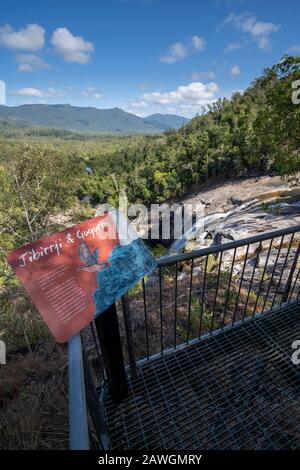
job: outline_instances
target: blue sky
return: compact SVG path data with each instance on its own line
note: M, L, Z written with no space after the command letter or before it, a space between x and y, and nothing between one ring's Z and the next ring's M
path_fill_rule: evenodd
M100 108L109 108L117 106L140 115L148 115L154 112L175 113L190 117L220 96L228 96L235 90L243 90L266 67L278 61L286 53L300 54L300 38L299 34L300 0L84 0L36 0L19 1L11 0L1 4L0 25L0 79L6 82L7 93L6 104L12 106L27 103L68 103L79 106L94 106Z

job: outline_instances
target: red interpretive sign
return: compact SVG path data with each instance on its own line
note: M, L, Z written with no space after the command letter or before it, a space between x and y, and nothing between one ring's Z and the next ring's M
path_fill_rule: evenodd
M151 273L156 268L156 262L147 248L130 226L125 216L120 211L113 211L76 225L58 233L52 234L15 250L8 254L8 261L39 311L57 341L64 342L83 328L97 316L104 311L146 275Z
M96 308L93 299L93 295L98 286L96 274L107 267L109 256L114 247L118 245L118 238L115 223L109 213L76 225L61 232L47 236L35 242L15 250L8 255L8 261L30 296L57 341L63 342L86 326L94 317Z

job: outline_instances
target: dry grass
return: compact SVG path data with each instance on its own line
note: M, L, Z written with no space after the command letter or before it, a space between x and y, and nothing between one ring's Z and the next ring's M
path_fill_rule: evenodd
M6 365L0 367L0 449L22 449L26 450L49 449L66 449L68 445L67 373L67 366L66 347L55 344L52 340L48 340L32 352L25 354L17 354L9 357Z

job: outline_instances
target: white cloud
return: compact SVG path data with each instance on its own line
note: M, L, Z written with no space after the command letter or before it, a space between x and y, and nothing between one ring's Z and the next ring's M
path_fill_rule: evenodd
M269 37L270 35L279 31L281 27L279 24L275 24L271 22L266 22L257 20L255 16L249 13L243 13L239 15L236 15L232 12L225 20L224 24L231 24L238 30L244 33L248 33L254 41L258 44L259 48L263 50L270 50L270 41Z
M233 76L237 76L241 74L241 70L239 66L237 65L233 65L230 70L231 75Z
M16 56L16 60L18 64L18 67L19 71L24 72L32 72L45 69L49 69L50 65L46 63L43 59L36 55L32 54L19 54Z
M28 24L25 28L15 31L10 25L6 25L0 28L0 45L6 47L13 49L31 51L29 52L37 51L43 48L45 43L45 31L42 27L37 24Z
M194 34L189 41L185 43L177 42L168 47L166 54L160 57L160 61L165 63L170 64L174 63L185 58L193 52L196 51L200 51L204 49L207 42L202 38Z
M63 27L64 28L58 28L54 31L51 39L51 43L54 47L55 52L59 55L63 57L66 62L74 62L82 64L87 64L90 60L90 55L94 50L94 45L90 42L85 40L80 36L76 36L71 33L67 28Z
M216 100L219 89L218 85L216 83L212 82L205 84L201 82L193 82L185 86L183 85L177 87L175 90L167 92L159 92L145 93L136 101L129 103L129 109L133 109L137 110L143 108L150 108L155 109L159 108L160 111L164 112L170 108L176 110L176 112L188 115L194 114L201 111L201 108L206 105L210 104Z
M103 98L103 95L97 91L98 90L94 87L89 87L81 93L81 96L87 98L97 99L98 100Z
M27 97L44 98L59 97L64 96L65 93L61 90L58 90L50 87L49 89L44 91L40 89L31 87L27 87L29 88L22 88L14 91L10 93L12 95L22 97Z
M226 46L225 50L225 53L229 53L237 50L242 49L243 45L239 42L232 42L234 43L230 43Z
M191 74L191 78L193 81L206 80L214 80L216 76L214 71L212 70L208 70L206 71L194 72Z
M193 37L192 35L191 42L192 46L197 50L203 50L205 48L206 42L204 39L196 35L194 35Z
M170 64L171 64L187 57L188 53L187 47L182 43L180 42L176 42L168 48L167 54L161 57L159 61L164 62Z

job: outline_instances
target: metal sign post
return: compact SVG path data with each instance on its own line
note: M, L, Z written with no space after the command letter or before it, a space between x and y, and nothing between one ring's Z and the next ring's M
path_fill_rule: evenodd
M97 317L96 316L95 323L100 344L105 368L113 400L118 403L128 395L128 390L126 381L126 377L120 337L116 307L115 303L109 307Z
M134 345L132 329L131 315L129 297L128 299L128 294L122 295L122 299L123 316L126 334L129 361L132 379L137 377L137 371Z

